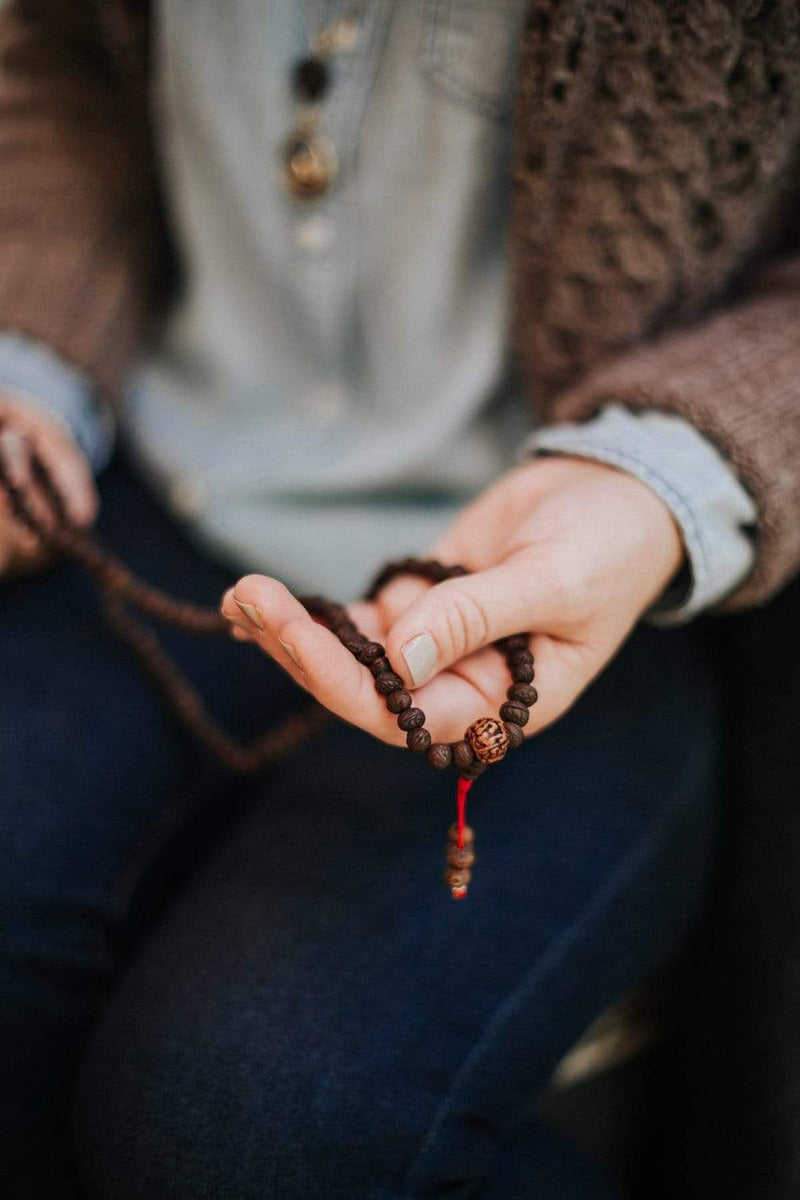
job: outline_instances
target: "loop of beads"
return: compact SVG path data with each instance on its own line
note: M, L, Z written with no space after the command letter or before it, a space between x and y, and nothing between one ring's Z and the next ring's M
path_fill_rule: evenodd
M96 580L107 620L121 639L126 642L187 729L234 771L251 772L284 758L318 730L328 714L317 703L305 712L288 717L278 727L247 744L238 743L210 717L197 694L162 649L154 633L134 618L128 608L194 634L227 634L228 624L218 612L173 598L140 581L89 534L76 530L69 520L61 494L34 447L28 446L31 477L51 510L49 524L36 517L24 489L14 482L0 445L0 493L4 492L17 519L40 538L42 544L67 553ZM466 795L474 781L486 768L522 743L530 709L538 697L533 685L534 665L527 634L514 634L493 642L505 657L512 679L497 717L482 717L470 725L459 742L433 743L423 710L415 706L400 677L393 669L382 644L370 640L359 631L344 606L317 595L296 597L312 617L325 623L344 645L372 674L377 692L382 696L412 752L426 755L429 763L438 770L454 765L459 773L457 789L458 822L451 828L447 849L445 879L455 900L465 898L474 861L474 832L465 822ZM436 583L470 573L461 565L445 566L438 561L408 558L386 564L374 579L364 598L370 601L397 574L415 574Z
M384 699L390 713L396 717L398 727L406 734L406 743L411 752L427 755L428 762L436 769L445 769L454 764L462 778L473 780L491 763L500 760L508 750L518 747L524 741L522 730L529 720L529 709L539 697L532 684L534 677L534 661L529 649L529 634L514 634L492 643L505 657L512 679L497 718L483 717L466 729L463 740L451 743L433 742L431 734L425 727L425 714L413 702L400 677L393 669L382 644L370 640L360 633L344 607L321 596L298 597L311 615L325 623L359 662L371 671L377 691ZM461 565L447 567L438 561L407 558L386 564L375 577L364 596L366 600L374 599L383 587L398 574L414 574L435 583L471 573Z

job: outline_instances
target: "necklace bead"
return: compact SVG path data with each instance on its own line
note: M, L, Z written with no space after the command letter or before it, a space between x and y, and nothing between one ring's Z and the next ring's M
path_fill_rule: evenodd
M330 82L330 70L328 64L322 59L312 55L300 60L296 63L292 73L292 90L296 99L306 102L318 102L322 100L329 90Z

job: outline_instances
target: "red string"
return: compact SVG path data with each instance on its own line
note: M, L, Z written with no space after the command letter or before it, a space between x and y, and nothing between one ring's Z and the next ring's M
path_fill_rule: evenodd
M457 833L458 837L457 844L459 848L463 848L464 840L465 815L467 794L474 781L459 777L457 784Z

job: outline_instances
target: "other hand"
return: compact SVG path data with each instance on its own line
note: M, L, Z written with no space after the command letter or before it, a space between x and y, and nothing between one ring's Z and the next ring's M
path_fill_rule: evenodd
M80 527L91 525L97 515L98 501L90 465L65 424L41 410L0 395L0 452L14 483L24 489L33 512L47 526L50 520L49 507L31 479L26 443L33 446L59 489L70 517ZM48 559L40 540L14 517L7 495L0 487L0 575L9 576L27 573L44 565Z

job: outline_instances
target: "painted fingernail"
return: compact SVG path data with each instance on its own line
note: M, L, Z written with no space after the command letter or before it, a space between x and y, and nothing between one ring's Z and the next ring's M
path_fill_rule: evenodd
M436 644L430 632L423 632L413 637L401 646L401 652L406 663L414 686L420 686L428 680L434 672L437 656Z
M300 671L303 671L303 667L299 661L295 650L293 646L282 639L278 637L279 642L294 663Z
M265 626L260 614L256 606L250 603L240 601L234 597L234 601L252 624L258 629L263 631Z

